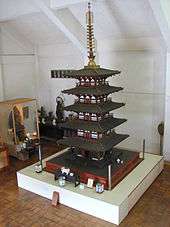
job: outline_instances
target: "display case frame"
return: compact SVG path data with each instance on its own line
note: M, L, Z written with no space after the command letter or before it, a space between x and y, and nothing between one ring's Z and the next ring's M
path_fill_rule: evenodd
M40 135L39 131L38 118L37 103L36 99L28 98L20 98L18 99L8 100L1 102L0 103L0 134L5 144L8 148L9 154L11 156L17 157L18 159L25 160L29 158L29 156L31 149L34 150L38 147L40 140Z

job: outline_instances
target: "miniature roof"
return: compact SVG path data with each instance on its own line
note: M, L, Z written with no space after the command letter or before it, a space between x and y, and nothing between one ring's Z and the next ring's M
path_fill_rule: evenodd
M25 98L17 98L19 99L8 100L1 102L0 101L0 105L5 105L3 104L10 105L14 105L27 102L35 101L37 99Z
M104 102L95 104L91 104L77 103L79 102L72 104L74 105L66 106L64 109L67 111L82 112L87 113L85 112L92 113L106 113L112 110L117 109L125 105L124 103L120 103L109 101Z
M123 89L122 87L118 87L112 86L105 84L101 85L95 86L94 87L90 86L91 87L78 86L74 88L61 91L64 93L71 94L80 94L85 95L83 94L94 95L101 95L108 94L120 91L120 90L124 90Z
M99 132L104 132L109 130L110 129L114 128L128 120L125 119L115 118L111 116L111 117L106 118L98 122L90 121L85 121L76 119L70 120L69 120L65 123L60 124L60 125L62 128L79 129L92 131Z
M69 71L71 72L65 73L65 77L66 76L74 78L87 77L92 77L105 78L118 74L122 73L121 72L117 70L104 69L104 68L97 67L93 67L85 66L85 67L79 70Z
M129 137L129 135L123 134L117 134L114 132L113 132L106 136L105 136L101 139L95 140L95 143L94 140L89 140L84 138L78 137L69 137L56 141L60 144L64 144L63 145L75 147L89 151L94 152L105 152L111 149L112 149L112 147L116 145L128 137Z

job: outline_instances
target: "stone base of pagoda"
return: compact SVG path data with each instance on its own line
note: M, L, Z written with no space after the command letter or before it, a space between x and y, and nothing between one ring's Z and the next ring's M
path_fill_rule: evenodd
M102 168L98 168L94 165L88 161L88 162L80 158L76 160L71 160L70 157L70 152L72 151L67 150L67 151L63 153L58 156L51 159L46 162L46 171L51 172L49 173L54 173L62 167L70 168L72 173L73 172L78 173L80 177L81 182L86 184L89 178L93 179L95 183L96 182L99 182L103 184L105 189L108 189L108 167L107 165ZM113 148L113 152L119 153L121 154L121 158L124 160L123 164L118 164L115 162L112 166L112 172L111 183L112 188L113 188L129 173L143 160L139 157L139 153L131 151Z

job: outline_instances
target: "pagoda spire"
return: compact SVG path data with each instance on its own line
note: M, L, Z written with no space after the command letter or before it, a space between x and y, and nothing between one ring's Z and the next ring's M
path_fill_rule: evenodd
M89 1L88 6L88 10L86 14L86 18L87 30L87 41L88 57L88 67L97 67L96 63L95 62L95 44L94 37L93 20L93 12L91 10L91 4Z

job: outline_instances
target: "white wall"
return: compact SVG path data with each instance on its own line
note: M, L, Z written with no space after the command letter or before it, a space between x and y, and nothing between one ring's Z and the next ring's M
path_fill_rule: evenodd
M4 57L3 60L3 67L4 89L4 93L5 99L9 99L25 97L35 97L35 86L34 75L35 71L34 66L34 57L30 56L23 56L15 57L11 56L13 57Z
M165 105L165 129L164 146L164 152L165 160L166 160L170 161L170 53L167 54L166 71L166 88Z
M0 101L4 100L3 99L3 84L2 71L2 64L0 64Z
M74 87L75 85L76 80L72 79L51 79L50 71L56 69L78 69L83 66L83 60L82 56L78 50L70 43L61 44L47 45L39 46L38 50L39 70L39 105L41 105L45 106L46 110L49 111L55 111L56 105L56 97L61 94L61 90L68 88ZM75 97L71 96L65 95L65 105L68 105L73 102L74 98Z
M35 97L35 58L33 54L31 54L33 50L28 50L21 45L18 40L16 40L6 32L5 33L2 29L0 36L1 34L1 55L2 53L1 62L1 66L4 70L1 70L1 75L0 86L4 85L3 86L2 90L4 91L4 99L10 99L24 97ZM0 95L2 95L2 91L1 90Z
M109 78L110 84L124 87L123 92L116 93L112 95L113 100L122 102L126 103L126 106L115 111L114 112L116 117L123 117L129 120L121 126L119 126L117 132L123 132L128 134L131 136L129 138L120 144L120 146L129 148L135 150L135 149L140 150L142 149L142 140L146 138L146 151L158 154L159 152L159 135L157 129L158 124L162 121L164 121L165 79L165 54L160 52L142 51L130 51L112 52L106 51L108 52L101 52L99 56L101 65L105 67L122 70L120 76Z

